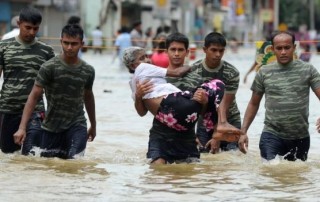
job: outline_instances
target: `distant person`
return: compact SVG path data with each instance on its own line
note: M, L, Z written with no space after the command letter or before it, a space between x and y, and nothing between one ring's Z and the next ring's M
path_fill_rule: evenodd
M171 27L167 25L163 25L165 26L162 26L161 32L156 36L161 35L165 35L166 37L171 34Z
M129 30L126 26L122 26L117 37L116 36L115 44L116 48L117 56L118 57L120 62L120 66L122 67L126 66L123 63L123 51L127 48L132 46L131 34L130 36L129 31Z
M168 55L166 51L166 36L164 35L159 35L157 39L156 38L157 45L151 57L151 63L155 65L160 67L167 68L169 64L169 59Z
M97 26L95 30L93 30L91 34L92 36L92 44L94 52L95 53L99 52L100 54L102 53L103 39L103 33L100 29L100 26Z
M310 145L309 122L308 123L309 110L310 88L320 100L320 75L316 68L309 63L304 62L300 60L294 60L294 55L296 47L295 42L295 36L290 32L275 32L271 37L272 49L277 57L277 62L262 66L256 75L253 84L251 85L252 95L244 115L243 124L241 129L244 135L241 135L239 142L241 146L248 146L248 139L247 132L257 113L264 94L265 96L265 114L264 127L259 141L260 156L267 161L274 159L278 156L282 157L286 160L293 161L298 160L307 161Z
M299 59L305 62L310 62L311 57L310 46L311 45L307 45L303 47L302 48L302 52L300 54Z
M25 126L19 127L23 110L33 86L38 71L43 63L55 56L53 48L42 42L36 38L42 19L41 13L36 8L23 8L20 12L19 19L17 23L20 29L19 35L5 40L0 41L0 76L3 71L3 82L0 94L0 139L1 151L4 153L12 153L21 149L21 144L15 144L13 135L18 129L22 131L26 134L25 141L23 142L22 153L23 155L34 154L31 148L40 146L42 135L41 123L45 115L45 108L44 101L41 96L35 103L35 107L34 111L26 122Z
M146 41L143 36L142 28L142 24L141 21L137 21L133 23L133 28L131 32L130 33L132 44L132 46L136 46L144 48L146 47Z
M147 54L149 58L152 56L153 52L153 40L152 42L153 38L152 40L153 36L153 32L152 27L148 27L145 32L146 44L145 49Z
M236 37L232 37L229 41L229 46L230 48L233 53L238 53L239 43Z
M299 47L301 48L305 48L306 46L310 46L311 44L311 40L310 35L308 31L308 28L306 24L303 24L299 26L299 30L296 34L295 32L295 37L298 42L299 40Z
M303 24L299 26L299 30L295 35L296 40L299 41L299 47L301 50L301 52L299 56L299 59L303 60L301 61L309 62L311 58L311 54L310 51L312 43L311 42L311 38L307 28L307 25L305 24Z
M163 33L163 28L164 27L160 26L156 29L156 32L154 36L153 35L152 44L153 49L156 49L158 45L157 41L160 35L159 35L162 31ZM163 35L161 36L165 36L165 37L167 36Z
M14 37L19 35L20 30L18 26L19 16L14 16L11 21L11 26L12 30L11 31L7 33L2 36L1 40L3 40Z
M69 24L63 27L60 40L63 52L42 65L37 76L30 94L24 109L19 129L14 135L15 143L21 145L24 141L26 134L25 129L28 121L35 107L37 101L45 91L48 107L45 119L42 123L42 127L44 130L41 146L41 156L46 157L57 157L65 159L71 159L83 155L86 147L87 141L93 141L96 135L95 99L92 89L95 76L95 72L94 68L78 57L78 52L83 45L83 30L78 24ZM90 127L87 131L87 123L84 108L85 107L90 123Z

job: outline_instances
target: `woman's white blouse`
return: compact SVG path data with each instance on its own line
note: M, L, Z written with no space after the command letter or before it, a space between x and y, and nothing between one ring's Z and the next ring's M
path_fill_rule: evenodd
M129 82L132 92L132 97L135 101L136 85L137 81L142 82L145 80L150 80L150 81L153 85L153 87L152 92L148 93L144 95L143 99L147 99L159 97L165 95L172 93L179 92L181 92L181 90L166 81L165 77L166 77L167 70L166 68L162 68L151 64L145 63L141 63L135 70L134 74L130 82Z

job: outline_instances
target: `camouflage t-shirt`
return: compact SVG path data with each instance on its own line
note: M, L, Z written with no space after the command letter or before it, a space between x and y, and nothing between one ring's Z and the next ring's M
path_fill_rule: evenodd
M81 59L77 65L69 65L62 61L61 56L59 55L43 64L36 79L35 84L44 87L48 105L46 115L42 125L43 128L51 132L61 132L69 128L75 124L86 126L86 119L84 113L84 99L83 101L84 90L92 90L95 74L94 68Z
M26 44L21 41L18 37L14 37L0 42L0 68L3 72L3 78L4 80L2 85L0 103L0 112L14 114L18 113L22 113L29 94L31 91L34 84L34 81L37 75L38 71L43 63L54 57L54 51L51 47L36 39L32 44ZM40 99L35 108L35 111L44 111L44 103L42 98Z
M214 79L219 79L224 82L225 86L225 94L236 94L236 93L238 89L240 80L239 76L239 72L234 66L227 62L222 60L220 66L211 70L206 64L204 59L203 59L196 62L192 65L192 71L197 73L202 78L202 82L208 81ZM229 123L235 126L239 126L241 125L241 121L240 112L237 105L236 100L237 99L234 99L229 108L229 112L227 116L227 119Z
M175 139L179 139L180 143L182 141L186 141L186 142L195 140L195 130L193 129L188 131L180 132L177 131L164 125L158 121L154 119L153 122L152 128L150 130L150 137L161 138L168 140L173 138ZM199 75L192 72L187 73L185 76L180 78L172 77L167 77L167 82L171 83L183 91L187 90L192 91L201 84L201 79Z
M265 125L263 131L272 133L277 136L286 139L297 139L304 138L309 136L308 128L309 126L308 122L309 110L309 100L310 86L312 90L320 88L320 74L311 64L303 62L299 60L295 60L286 65L282 65L278 63L274 63L262 66L256 75L253 83L251 87L252 91L262 94L265 94L265 119L264 123Z
M168 77L166 78L167 82L172 84L174 85L178 88L183 91L193 91L202 84L202 78L195 72L190 72L184 76L179 78L177 77Z

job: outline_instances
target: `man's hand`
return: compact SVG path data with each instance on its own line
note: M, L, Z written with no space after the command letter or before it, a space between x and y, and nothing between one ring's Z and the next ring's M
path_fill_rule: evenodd
M218 122L217 129L218 132L223 133L234 133L240 135L242 133L241 130L235 127L229 123L227 122L223 122L225 123Z
M187 65L183 65L185 66L179 67L175 70L178 72L178 76L177 74L178 77L182 77L186 74L191 71L191 67Z
M215 140L231 142L236 142L239 140L241 133L240 129L237 128L227 122L221 123L220 121L217 126L217 129L215 133L214 131L213 137Z
M152 92L153 84L149 81L151 80L145 80L141 82L137 81L136 86L136 99L139 98L137 99L142 99L143 96L148 93Z
M200 104L205 105L208 103L208 95L207 95L205 90L201 88L198 88L194 94L192 100L194 100L200 103Z
M14 142L19 145L22 145L25 139L26 135L26 129L18 129L18 131L13 135L14 139Z
M240 138L238 142L238 146L241 152L245 154L247 153L248 147L249 142L247 134L243 133L240 135Z
M86 141L91 142L95 139L96 135L96 128L95 127L91 127L89 128L87 134L88 132L88 140Z
M209 140L205 146L207 149L210 145L210 153L214 154L219 153L220 149L220 141L216 140L213 138L210 140Z
M198 148L203 149L201 148L205 148L204 147L201 143L198 137L196 137L196 141Z
M225 133L219 132L215 132L215 133L213 137L214 140L219 141L233 142L237 142L238 141L240 137L240 133L235 133L231 131L229 132L223 132Z

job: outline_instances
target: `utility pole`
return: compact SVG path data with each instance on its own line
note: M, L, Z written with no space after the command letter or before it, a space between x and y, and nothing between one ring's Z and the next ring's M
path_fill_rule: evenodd
M274 0L274 19L273 26L274 30L278 30L279 26L279 0Z
M315 7L314 0L309 0L310 17L310 30L314 30L315 28L315 22L314 7Z

